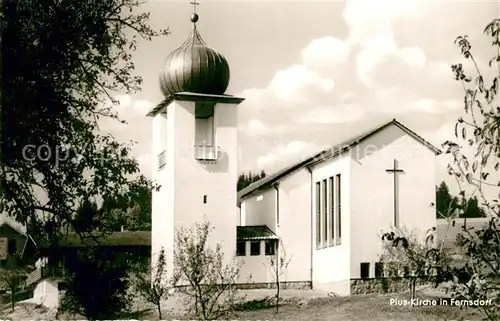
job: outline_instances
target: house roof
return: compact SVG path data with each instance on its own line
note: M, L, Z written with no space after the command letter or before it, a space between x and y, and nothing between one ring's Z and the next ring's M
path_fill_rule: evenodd
M0 218L0 227L4 226L5 225L9 227L13 230L20 234L20 235L27 236L26 231L25 231L17 224L15 224L6 219L4 219Z
M395 125L407 134L431 150L437 155L443 153L437 148L420 136L399 122L395 118L393 120L375 128L363 134L336 145L334 145L308 158L281 170L271 175L265 177L251 184L238 192L238 202L254 193L270 187L275 183L279 182L280 180L297 171L311 165L316 164L340 155L350 150L369 138L391 126L391 125Z
M60 240L58 246L67 248L74 247L99 246L151 246L151 231L124 231L122 232L114 232L105 236L95 236L86 235L82 238L76 233L69 233L64 239ZM40 245L41 248L50 248L49 244L45 243Z
M237 240L256 240L275 239L280 238L265 225L261 225L259 226L237 226Z
M439 241L442 244L443 248L450 249L456 248L456 243L458 234L465 232L463 231L464 221L466 224L466 228L474 235L474 231L481 230L488 227L491 220L491 218L466 218L466 223L464 218L459 218L454 220L456 224L449 224L446 219L438 219L437 226L437 233ZM494 220L496 228L500 230L499 219Z

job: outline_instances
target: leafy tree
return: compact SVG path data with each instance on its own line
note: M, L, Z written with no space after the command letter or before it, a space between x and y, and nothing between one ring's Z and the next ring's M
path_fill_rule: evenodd
M239 191L244 188L253 183L267 176L263 169L261 172L257 174L251 172L240 174L238 178L237 186L237 190Z
M417 282L422 279L430 281L432 277L437 265L442 266L447 258L442 256L436 257L431 250L434 249L434 234L429 234L425 241L419 239L415 231L400 230L396 233L392 232L384 234L382 238L383 242L383 251L380 260L383 265L383 272L392 277L404 277L409 279L411 296L411 300L415 298Z
M234 263L224 264L224 256L218 243L214 250L208 246L207 241L210 233L213 229L212 225L206 221L190 229L182 229L176 233L174 256L175 267L172 281L187 298L186 305L190 314L203 320L215 320L230 316L241 301L242 297L239 297L235 286L239 273L239 267Z
M462 205L457 208L460 216L466 215L467 192L471 192L480 197L486 215L490 217L490 223L482 229L474 230L464 224L461 233L457 236L456 251L462 261L468 263L464 268L459 269L444 262L438 262L437 280L449 280L451 274L453 282L453 293L456 299L479 300L492 300L490 304L476 306L487 320L500 320L500 292L500 229L499 225L500 203L496 192L493 197L486 197L485 188L497 192L500 184L498 171L500 167L500 107L498 107L498 88L500 84L500 19L494 19L486 26L484 33L491 39L494 55L488 63L493 75L491 83L487 83L482 70L471 51L472 47L466 35L458 37L455 43L459 46L462 55L472 66L474 77L468 76L462 63L451 65L456 80L460 82L464 90L464 115L458 119L455 128L455 136L475 151L471 157L458 142L447 141L443 144L446 154L451 155L453 163L448 166L448 172L457 182L460 189L459 200ZM443 251L439 248L427 251L436 256L443 256ZM459 281L464 271L468 276L464 281ZM454 224L452 218L449 224ZM407 243L409 238L404 237Z
M131 297L127 290L129 287L129 281L128 274L130 271L126 253L114 253L95 247L87 247L78 250L71 263L66 264L69 276L66 279L66 290L61 300L60 312L79 314L91 320L113 319L117 318L130 311L130 303Z
M1 116L3 120L1 136L0 183L2 190L0 201L0 210L20 222L43 230L53 242L65 224L71 224L80 203L94 199L119 199L138 188L154 188L145 177L140 175L137 161L130 157L130 146L117 143L112 136L99 133L98 120L107 117L120 121L113 108L118 102L111 97L116 92L133 93L139 89L143 79L134 75L134 67L130 52L136 49L138 37L149 40L153 37L167 34L166 30L154 31L148 25L149 13L137 13L139 0L114 0L92 1L49 0L45 1L4 1L2 13L2 53L4 62ZM42 220L39 211L48 215Z
M277 243L276 254L268 256L268 260L267 265L268 268L271 272L275 285L276 292L275 297L276 313L279 313L280 296L281 282L282 277L286 271L291 260L291 256L290 258L287 257L287 253L280 239Z
M28 268L20 264L20 259L16 256L10 256L5 262L0 269L0 283L6 284L10 291L11 295L11 310L14 311L16 299L16 295L19 287L23 279L25 279L28 273Z
M159 254L156 263L154 267L150 267L144 270L140 264L132 277L132 284L134 288L146 301L155 305L160 319L162 319L161 305L164 300L167 300L171 293L172 285L166 273L167 268L165 251L163 248Z

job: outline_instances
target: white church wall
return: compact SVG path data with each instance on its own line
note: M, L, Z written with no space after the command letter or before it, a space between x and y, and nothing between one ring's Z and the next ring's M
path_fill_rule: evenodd
M316 191L315 186L316 182L341 174L341 231L342 235L340 244L330 246L316 249L316 202L312 202L313 224L312 228L314 239L311 245L313 248L313 287L323 289L334 292L340 295L346 295L350 294L349 282L350 276L350 268L349 264L350 260L350 193L351 189L350 170L350 160L348 155L343 155L320 164L313 168L313 184L312 199L316 200Z
M246 226L259 225L266 225L274 232L276 232L276 191L274 188L270 188L243 200L242 207L244 209L242 219L242 225Z
M163 247L166 251L168 271L172 272L174 234L173 229L174 224L173 217L174 193L173 189L174 169L173 165L175 154L175 118L176 110L173 106L169 106L167 115L158 114L153 119L153 145L152 180L161 186L160 191L152 190L152 197L152 264L155 264L157 255ZM158 155L160 152L164 151L166 146L172 147L165 151L165 166L161 169L159 168Z
M215 131L214 140L219 149L219 158L213 163L201 162L195 159L196 130L195 111L195 103L190 101L173 101L168 107L167 146L168 145L166 166L160 171L155 167L153 178L163 186L153 197L153 214L152 245L153 257L163 246L168 251L167 262L169 266L169 272L173 270L168 262L172 262L175 231L185 228L192 228L206 217L215 229L211 234L208 240L208 245L214 248L217 243L222 243L222 250L228 264L234 258L236 246L236 229L237 219L236 194L237 160L237 108L232 104L226 104L218 103L214 108L214 127Z
M352 161L351 216L351 278L360 278L360 262L370 263L370 277L374 277L374 263L378 261L381 253L381 238L382 232L390 231L394 220L394 175L385 171L393 167L394 158L398 160L398 166L405 172L398 175L398 182L399 218L400 226L405 226L410 229L416 229L422 232L436 225L435 210L430 205L435 199L435 154L429 149L408 135L396 126L391 126L362 143L351 152Z
M310 172L306 169L302 169L280 181L279 186L279 234L288 259L290 260L283 277L284 281L288 282L301 281L311 281L311 259L312 255L311 250L311 206L310 183Z
M270 257L265 255L265 242L260 240L260 255L256 255L254 256L250 255L250 242L246 241L246 256L237 256L236 261L240 268L238 280L238 283L242 284L255 283L269 283L273 282L273 278L272 271L270 263Z
M222 250L228 262L234 258L236 246L236 236L237 212L236 205L237 149L237 109L234 105L217 103L214 109L215 143L219 150L219 158L216 163L202 163L194 158L195 134L195 120L194 116L195 106L194 102L176 102L176 144L180 145L175 158L176 171L174 181L175 187L175 228L188 227L193 227L195 223L201 223L205 215L215 229L209 237L209 245L213 246L222 241Z

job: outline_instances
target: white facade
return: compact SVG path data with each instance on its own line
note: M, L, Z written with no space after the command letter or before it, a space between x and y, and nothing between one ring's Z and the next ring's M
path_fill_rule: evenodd
M241 200L240 225L268 225L281 239L288 256L291 260L283 281L310 281L315 288L322 288L344 296L350 294L350 280L360 278L360 263L369 263L369 277L374 277L375 265L381 254L381 235L394 227L394 191L396 191L398 226L423 233L436 225L435 210L431 205L435 200L435 159L436 151L395 125L389 125L368 137L353 148L331 159L320 161L299 169L279 180L278 191L273 187L254 192ZM317 221L317 205L328 208L327 221ZM394 158L403 172L397 174L397 189L394 188L394 174L386 171L394 166ZM321 196L317 200L317 182ZM318 226L321 243L317 243ZM252 277L253 282L266 282ZM339 195L337 187L339 180L341 186ZM332 218L335 225L330 225ZM249 274L251 269L244 269Z
M237 210L235 205L237 201L236 189L238 148L237 143L237 106L243 99L233 97L182 93L177 95L163 111L155 115L153 121L153 155L164 153L164 166L160 166L160 156L153 168L153 180L161 186L160 190L153 192L152 205L152 249L153 259L163 247L167 255L167 264L172 264L175 233L182 228L190 229L207 219L215 229L208 241L210 246L222 242L222 250L228 261L234 258L236 240ZM168 270L170 274L173 269L169 266Z

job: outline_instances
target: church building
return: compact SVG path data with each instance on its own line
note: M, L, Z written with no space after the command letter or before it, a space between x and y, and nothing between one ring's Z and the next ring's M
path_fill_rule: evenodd
M372 130L350 140L308 157L252 184L237 193L238 165L238 105L245 99L225 94L230 78L229 65L224 56L208 46L201 37L196 24L199 18L196 12L191 18L193 29L191 35L182 45L167 56L160 77L160 87L165 99L147 114L153 119L153 154L157 156L153 169L153 180L161 186L160 191L153 191L152 208L152 255L158 254L163 247L166 251L168 264L174 264L173 255L175 232L183 228L192 228L206 218L215 228L209 240L210 245L221 244L227 263L235 259L242 265L239 283L249 286L267 286L274 281L271 271L265 266L270 256L286 254L289 263L281 279L289 285L320 288L342 295L351 295L354 281L381 277L378 267L381 250L381 234L392 229L403 228L423 233L436 225L435 210L431 205L435 200L435 157L440 151L404 125L394 119Z

